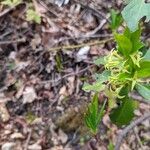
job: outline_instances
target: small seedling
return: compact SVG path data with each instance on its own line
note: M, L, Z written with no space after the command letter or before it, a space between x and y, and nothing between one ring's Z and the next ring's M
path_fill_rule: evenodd
M104 111L106 103L105 101L100 109L100 106L99 108L98 99L98 94L96 93L93 98L87 109L87 111L84 118L85 120L86 125L90 130L93 135L96 135L97 133L99 124L104 114L105 110Z

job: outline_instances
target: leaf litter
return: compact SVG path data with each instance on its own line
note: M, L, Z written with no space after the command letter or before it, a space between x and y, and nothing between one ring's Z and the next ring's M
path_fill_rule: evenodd
M114 143L116 139L117 127L111 124L107 113L104 117L100 129L100 138L102 142L95 144L94 140L89 138L88 132L84 124L83 119L84 111L90 99L91 93L87 93L81 90L86 77L91 80L92 74L92 70L96 70L93 66L93 59L98 56L106 55L108 51L112 49L114 43L104 43L100 45L94 45L90 46L85 43L103 40L112 36L107 22L110 8L120 9L123 3L119 0L114 4L113 2L100 0L88 1L82 0L60 1L56 1L57 5L51 0L36 0L33 4L37 12L42 19L42 24L37 24L26 21L24 11L26 8L25 4L18 4L13 10L5 11L7 8L0 5L0 40L4 43L0 45L0 133L0 146L2 150L19 150L23 149L36 150L52 150L91 149L95 148L103 149L107 149L107 145L112 141ZM141 138L148 139L148 134L150 122L144 122L147 128L139 127L136 131ZM128 137L128 140L123 144L122 149L128 149L129 145L134 149L138 149L140 145L128 141L138 140L133 133L133 137ZM143 109L150 110L149 106L142 104L140 112L138 114L142 113ZM83 44L80 47L74 47L73 45ZM18 39L26 39L21 41ZM69 45L69 49L65 48Z

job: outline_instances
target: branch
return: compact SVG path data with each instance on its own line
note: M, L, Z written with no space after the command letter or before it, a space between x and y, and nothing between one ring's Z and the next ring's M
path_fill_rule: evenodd
M123 129L123 130L119 135L117 139L116 145L115 146L115 150L119 150L123 139L130 130L134 128L134 127L138 125L142 122L148 119L150 119L150 112L149 112L145 114L136 120L134 121L129 125Z
M7 41L0 41L0 47L1 45L12 44L19 43L26 42L26 39L25 38L21 38L19 39Z
M102 40L98 40L87 43L77 44L79 45L70 45L64 46L66 45L62 46L54 47L49 49L48 51L57 51L63 49L69 50L70 49L80 48L85 46L89 46L98 45L104 44L113 40L113 38L109 38L111 39Z

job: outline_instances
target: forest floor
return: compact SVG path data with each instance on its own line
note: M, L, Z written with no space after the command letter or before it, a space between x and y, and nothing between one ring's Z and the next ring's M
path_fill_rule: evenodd
M112 37L112 32L110 28L110 12L111 8L121 11L123 7L122 1L113 2L108 0L86 0L88 1L71 0L67 5L60 7L51 2L38 0L35 4L42 17L42 22L39 24L32 22L26 21L25 17L26 3L19 4L13 8L11 8L0 5L0 146L2 150L96 150L112 150L112 144L115 144L117 135L122 130L111 124L108 113L105 114L100 126L99 136L98 144L93 140L84 123L83 118L87 105L91 99L91 92L86 92L82 90L83 84L86 82L93 83L92 76L94 72L101 72L103 68L97 67L93 64L93 60L98 57L106 55L116 45ZM122 143L121 150L150 150L150 121L145 121L139 126L134 128ZM150 110L150 106L141 102L139 110L135 112L136 116L140 116L145 112ZM100 97L100 101L103 102L103 97Z

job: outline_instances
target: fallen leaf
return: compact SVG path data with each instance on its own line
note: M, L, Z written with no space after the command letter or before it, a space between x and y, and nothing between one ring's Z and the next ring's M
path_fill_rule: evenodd
M1 148L1 150L15 150L15 148L16 144L12 142L6 142L8 143L4 143Z
M65 144L67 142L68 138L67 134L65 134L60 128L58 132L58 136L59 140L63 143L61 144Z
M37 95L33 87L26 87L24 91L23 92L23 102L24 104L28 103L32 103L37 97Z
M77 54L76 53L77 61L81 62L80 61L87 59L87 56L90 49L90 46L87 46L80 48Z
M24 139L25 137L20 133L14 133L9 137L12 139Z
M42 150L42 147L37 143L33 144L28 146L28 150Z
M5 122L9 121L10 117L10 116L5 104L4 103L0 103L0 117L3 122Z

